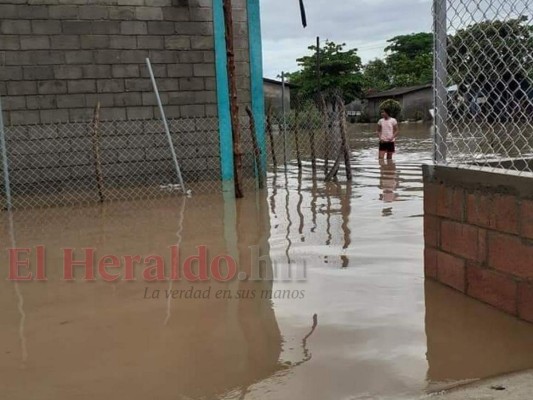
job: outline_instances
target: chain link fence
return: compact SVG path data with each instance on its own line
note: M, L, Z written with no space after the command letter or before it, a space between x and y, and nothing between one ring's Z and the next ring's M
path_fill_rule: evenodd
M435 162L445 164L459 164L463 167L474 165L521 172L533 172L533 0L434 0L435 34Z
M103 121L97 124L93 122L5 126L5 139L12 208L25 208L92 204L100 202L167 197L183 194L167 136L162 122L158 120L129 120L125 121ZM219 135L218 118L196 118L192 119L169 119L169 126L175 151L186 189L195 192L212 192L221 190ZM246 189L254 188L255 169L253 147L249 133L243 140L243 175ZM0 207L7 208L6 183L1 179ZM247 133L249 124L243 120L243 133ZM4 178L3 159L0 165L0 174Z

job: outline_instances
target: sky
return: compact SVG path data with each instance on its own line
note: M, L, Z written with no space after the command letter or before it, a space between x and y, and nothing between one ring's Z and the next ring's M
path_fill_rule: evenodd
M304 29L301 24L298 0L260 0L262 25L264 69L264 76L275 79L282 71L293 72L298 69L296 59L310 53L307 47L316 43L316 37L320 36L322 41L328 39L337 43L346 43L349 48L359 48L358 54L364 62L383 56L387 40L398 35L424 31L428 32L432 30L431 0L303 0L306 6L308 26Z

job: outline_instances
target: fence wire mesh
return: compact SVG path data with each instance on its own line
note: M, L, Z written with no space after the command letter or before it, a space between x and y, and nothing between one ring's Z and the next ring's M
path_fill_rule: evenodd
M128 120L124 121L109 121L5 126L5 132L7 161L9 176L12 209L92 204L100 202L152 199L171 196L182 196L183 192L164 125L160 120ZM258 162L263 155L271 172L287 167L312 169L320 179L345 179L350 172L348 166L351 155L346 129L347 119L343 103L339 98L331 97L296 102L284 112L270 110L265 116L265 145L253 141L258 137L248 116L241 116L240 123L242 162L242 186L245 191L254 190L259 186L258 174L264 175L266 171L260 171ZM196 118L192 119L172 119L168 120L173 145L186 188L196 194L222 191L219 122L217 118ZM4 178L0 182L0 207L7 209L6 182ZM3 158L0 163L0 173L3 178Z
M434 0L435 34L435 162L440 163L483 166L503 169L507 171L533 172L533 0Z

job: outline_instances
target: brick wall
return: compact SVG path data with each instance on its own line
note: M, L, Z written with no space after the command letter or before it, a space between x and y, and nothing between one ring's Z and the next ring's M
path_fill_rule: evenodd
M424 225L425 247L425 275L470 296L527 321L533 322L533 194L531 188L531 178L478 171L426 166L424 172Z
M168 117L201 117L217 115L214 53L212 0L3 0L0 7L0 92L2 96L6 124L30 124L77 121L90 119L97 101L102 102L101 118L117 120L149 118L158 117L155 100L145 65L145 58L150 57ZM250 100L249 63L245 0L236 0L234 6L236 55L240 101L247 104Z

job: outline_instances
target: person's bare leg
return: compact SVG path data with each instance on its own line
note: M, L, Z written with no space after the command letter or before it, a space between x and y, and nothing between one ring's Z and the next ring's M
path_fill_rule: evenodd
M384 151L379 151L379 160L383 160L385 157L386 152Z
M392 160L393 158L393 154L395 153L389 152L387 154L387 160Z

